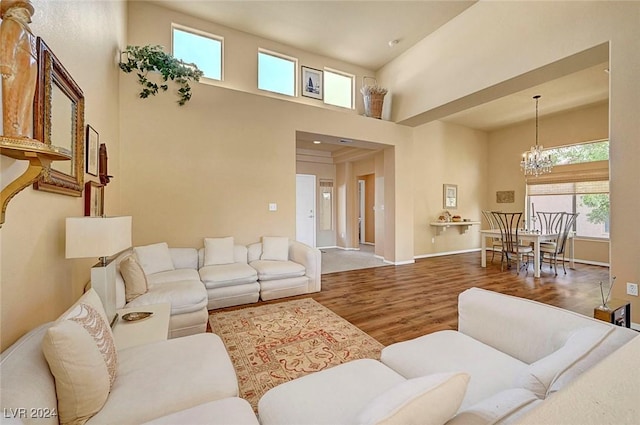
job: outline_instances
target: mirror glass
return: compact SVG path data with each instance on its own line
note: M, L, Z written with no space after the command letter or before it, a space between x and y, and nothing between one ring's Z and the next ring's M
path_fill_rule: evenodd
M333 227L333 180L326 180L320 179L320 205L318 209L320 225L320 230L331 230Z
M45 166L43 174L34 185L35 189L75 196L82 196L84 177L84 97L83 92L60 62L42 39L38 36L37 40L38 62L38 76L34 101L34 138L57 149L70 155L71 161L55 161Z
M51 144L58 148L63 149L73 156L73 124L74 103L64 93L61 88L54 84L52 88L51 95ZM53 169L75 177L75 170L71 161L55 161L50 164Z

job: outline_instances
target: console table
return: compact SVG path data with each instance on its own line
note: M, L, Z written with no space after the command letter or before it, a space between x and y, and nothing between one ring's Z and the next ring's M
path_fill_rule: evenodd
M118 319L113 328L113 333L116 346L118 350L144 344L165 340L168 338L170 313L171 307L169 303L158 304L128 308L117 310L118 315ZM153 314L148 318L137 321L128 322L122 318L123 315L131 312L152 312Z

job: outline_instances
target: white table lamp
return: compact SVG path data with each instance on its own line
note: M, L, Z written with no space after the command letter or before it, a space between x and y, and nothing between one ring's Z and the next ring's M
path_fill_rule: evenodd
M70 217L66 219L66 258L84 258L99 257L100 262L93 266L91 270L91 285L101 298L109 321L113 324L116 318L115 281L115 263L107 258L128 248L132 245L131 238L132 216L122 216L120 217Z

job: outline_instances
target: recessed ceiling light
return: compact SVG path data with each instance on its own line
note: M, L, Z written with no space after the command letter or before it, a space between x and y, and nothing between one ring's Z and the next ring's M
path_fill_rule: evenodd
M391 47L392 47L396 46L399 42L399 40L395 39L388 41L388 46Z
M313 144L320 144L323 142L316 140L315 141L314 139Z

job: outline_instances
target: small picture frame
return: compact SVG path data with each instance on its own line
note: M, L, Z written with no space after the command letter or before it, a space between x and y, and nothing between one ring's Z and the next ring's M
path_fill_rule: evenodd
M86 173L94 176L98 176L99 145L99 134L89 125L87 125L86 132L86 147L85 151Z
M443 208L448 209L457 209L458 204L457 199L457 185L451 184L443 184Z
M515 201L515 191L511 190L512 191L497 191L496 194L496 202L499 203L514 203Z
M85 183L85 191L84 214L85 216L98 217L104 215L104 185L94 181L89 181Z
M301 80L302 88L302 94L303 96L321 100L323 99L323 71L303 66L302 67L302 76Z

